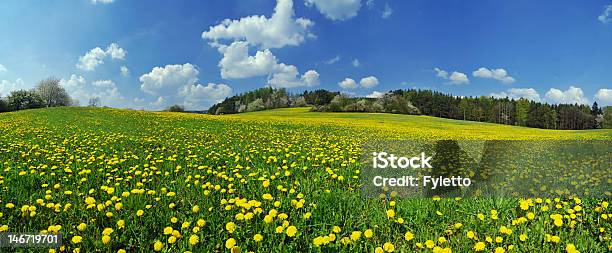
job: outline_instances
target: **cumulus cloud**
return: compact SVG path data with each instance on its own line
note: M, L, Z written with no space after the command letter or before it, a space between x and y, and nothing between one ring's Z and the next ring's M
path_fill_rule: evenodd
M315 37L308 29L315 23L307 19L301 18L294 19L293 0L278 0L274 12L270 18L263 16L252 16L244 17L239 20L234 20L226 19L216 26L211 26L208 31L202 32L202 38L215 41L224 39L231 40L244 40L253 45L257 45L263 48L280 48L289 45L299 45L308 37Z
M206 85L201 84L187 85L182 87L179 94L184 97L184 106L191 109L199 110L206 109L210 104L219 102L230 95L232 93L232 89L228 85L220 84L209 83Z
M120 68L120 72L122 76L126 77L130 76L130 72L128 68L125 66L121 66Z
M248 43L243 41L236 41L228 46L219 46L218 51L224 55L219 64L222 79L237 79L261 76L268 76L268 85L275 87L282 87L289 88L303 86L315 86L319 84L319 75L316 71L312 70L307 71L301 78L299 72L296 66L279 63L276 58L269 49L259 50L253 56L249 55L248 49Z
M359 67L361 64L359 60L358 59L354 59L351 63L354 67Z
M390 17L393 13L393 9L390 7L388 3L386 3L384 9L383 8L382 18L386 18L385 19Z
M589 103L588 99L584 95L582 89L574 86L570 86L567 90L563 91L555 88L551 88L545 95L548 100L553 103L562 104L587 104Z
M510 84L514 82L516 81L513 77L509 76L506 70L502 68L494 69L489 69L482 67L472 73L474 77L487 78L498 80L505 84Z
M371 88L377 86L379 83L378 79L376 77L372 76L367 76L369 77L362 78L360 81L360 86L364 88Z
M466 74L460 72L454 71L454 73L453 71L449 77L449 79L451 84L465 84L469 83L469 80Z
M167 65L164 67L155 67L148 73L142 75L139 79L141 83L141 90L150 94L159 95L176 92L178 88L187 85L191 85L197 82L199 72L194 65L188 63L183 64Z
M320 77L319 73L314 70L309 70L303 74L300 80L304 85L302 86L305 86L310 87L319 85L320 83L319 77Z
M225 84L219 84L209 83L206 85L198 83L198 76L199 72L196 66L189 63L182 64L167 65L163 67L155 67L148 73L142 75L139 79L141 83L141 90L147 93L157 96L157 100L150 104L156 107L167 106L171 104L183 104L186 108L199 110L204 109L211 105L228 96L232 93L232 88Z
M319 11L329 19L334 20L346 20L356 16L361 6L361 0L305 0L305 5L309 7L315 6Z
M447 79L449 75L447 71L442 70L436 67L435 69L434 67L434 71L436 71L436 76L442 78Z
M1 64L0 65L0 74L7 72L7 70L5 66Z
M352 89L357 87L357 83L353 79L349 78L345 78L344 80L338 83L338 84L341 88L348 89Z
M221 46L218 48L219 52L223 54L223 58L220 60L219 65L221 72L221 77L225 79L234 79L270 75L278 66L277 59L268 48L257 52L254 56L250 56L248 50L248 43L243 41L237 41L228 46Z
M18 78L13 82L6 80L1 80L0 83L0 97L5 96L6 96L12 91L25 88L24 82L22 79Z
M282 87L287 88L291 88L303 86L311 87L314 86L319 85L319 75L316 71L312 70L307 71L299 78L299 73L296 66L290 65L286 65L281 63L277 66L277 70L271 77L268 81L268 85L272 87L280 88Z
M60 79L60 85L63 86L72 98L77 100L82 104L87 104L90 98L99 98L103 105L117 106L121 106L124 98L118 89L115 83L111 80L97 80L88 85L84 77L72 74L69 79Z
M491 93L490 96L497 98L506 98L518 99L522 98L537 102L539 102L541 99L539 94L535 89L531 88L513 88L509 89L505 92L495 93Z
M439 68L434 68L435 73L436 71L436 76L444 79L449 80L448 84L457 84L455 85L462 84L467 84L469 83L469 79L466 74L462 73L463 72L454 71L450 74L446 71Z
M91 3L94 4L99 4L97 3L104 4L109 4L114 2L114 0L91 0Z
M379 98L383 97L386 93L384 92L374 91L370 94L365 96L368 98Z
M106 50L101 49L103 48L97 47L92 49L84 55L79 57L79 61L76 65L76 67L82 70L89 71L95 70L97 66L104 63L104 59L108 58L120 60L125 60L126 55L127 51L119 47L119 45L115 43L111 43Z
M595 95L595 99L603 105L612 105L612 89L599 89Z
M612 23L612 5L608 5L604 7L604 11L598 18L599 21L605 24Z

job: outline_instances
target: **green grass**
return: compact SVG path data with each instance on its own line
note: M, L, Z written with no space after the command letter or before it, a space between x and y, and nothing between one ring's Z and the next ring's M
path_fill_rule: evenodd
M242 251L267 252L338 252L372 251L391 242L399 252L420 251L420 246L430 239L442 248L452 248L453 252L471 252L476 242L503 237L503 243L486 243L485 253L500 248L517 252L565 252L566 245L573 244L583 252L608 252L611 246L609 233L612 229L606 199L532 199L524 211L520 206L521 200L512 198L449 199L366 199L361 197L360 158L363 144L372 139L438 139L442 138L479 139L611 139L611 130L571 131L556 131L405 115L342 113L309 113L307 108L283 109L235 115L214 116L177 113L161 113L108 109L74 108L53 108L0 114L0 229L12 232L38 232L61 227L65 250L70 252L78 247L83 252L152 251L155 241L163 243L162 250L168 252L227 252L226 243L232 237ZM566 217L562 226L554 225L550 214L564 214L580 205L579 217ZM364 232L369 229L375 234L372 238L349 239L354 231ZM162 232L168 226L182 235L173 243L169 243L170 236ZM314 242L333 233L337 238L332 242L317 246ZM109 243L104 245L102 234L105 228L113 228ZM274 210L278 213L269 224L263 220ZM503 225L513 230L512 234L499 233ZM190 236L198 236L199 242L193 246L189 242ZM294 225L298 233L290 236L286 230ZM85 204L88 197L96 199L93 207ZM403 239L407 231L415 235L410 241ZM84 238L81 243L70 242L76 235ZM262 234L264 241L256 242L252 236ZM81 222L88 225L82 232L76 228ZM235 231L227 231L230 221L236 225ZM534 214L534 220L521 221L530 213ZM396 211L393 219L387 216L388 209ZM468 230L476 233L476 238L467 238ZM518 239L524 233L530 238L524 242ZM241 215L254 216L251 220L240 219ZM196 225L199 219L206 220L205 226ZM116 223L121 219L126 223L123 228ZM498 211L497 219L493 219L492 210ZM266 200L263 194L270 194L273 200ZM180 226L185 222L190 222L186 229ZM35 213L27 209L36 205ZM334 225L342 229L334 233ZM139 209L144 211L142 216L137 215ZM443 236L447 242L437 242ZM283 233L275 233L279 226ZM192 211L197 204L199 212Z

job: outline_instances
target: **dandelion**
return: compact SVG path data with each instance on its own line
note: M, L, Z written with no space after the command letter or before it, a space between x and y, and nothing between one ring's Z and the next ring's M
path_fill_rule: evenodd
M234 238L230 238L228 239L227 239L225 243L225 247L228 249L233 249L236 244L236 240Z
M77 244L81 242L82 242L82 237L80 236L74 236L73 238L72 236L71 242L75 244Z
M104 243L105 245L109 244L110 240L111 240L110 236L106 235L103 235L102 238L103 245Z
M367 238L371 238L373 236L373 232L372 229L368 229L364 231L364 236Z
M388 242L386 242L385 244L384 242L383 248L385 251L386 252L394 252L395 248L395 247L392 243Z
M289 226L286 231L286 234L290 237L294 237L297 232L297 228L294 226Z
M435 245L435 244L432 240L428 240L425 242L425 246L430 249L432 249Z
M475 237L475 232L471 230L466 233L466 237L469 239L474 239Z
M262 235L258 233L259 234L255 234L253 237L253 240L257 242L261 242L263 240L263 236Z
M409 241L413 239L414 237L413 233L412 233L409 231L407 231L404 236L404 239L407 241Z
M228 222L225 226L226 229L229 233L233 233L235 231L236 227L235 223L233 222Z
M350 236L350 238L352 241L356 241L360 239L361 235L361 232L359 231L353 231Z
M484 242L477 242L474 247L474 250L477 251L483 251L485 249L486 245Z
M161 251L161 250L163 247L163 243L159 241L155 241L154 246L154 251Z
M189 238L189 244L191 245L195 245L199 243L199 237L196 235L191 235Z

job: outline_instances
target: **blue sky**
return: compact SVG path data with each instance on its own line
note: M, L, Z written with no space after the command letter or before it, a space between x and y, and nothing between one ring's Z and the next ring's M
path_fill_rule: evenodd
M204 109L227 96L265 86L285 87L294 92L323 88L361 96L377 96L388 90L403 88L424 88L466 96L483 95L521 97L552 103L593 103L612 105L612 1L553 1L433 0L411 1L389 0L292 0L130 1L126 0L36 1L9 0L0 2L0 32L0 97L13 90L30 88L43 78L54 76L62 79L62 85L84 105L92 97L100 97L104 105L157 110L172 104L183 104L189 109Z

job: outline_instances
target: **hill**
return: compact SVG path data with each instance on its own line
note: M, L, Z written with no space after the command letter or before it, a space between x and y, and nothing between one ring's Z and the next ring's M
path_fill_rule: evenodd
M165 112L151 112L102 108L60 107L28 110L0 114L0 160L3 166L0 181L0 232L29 231L61 232L66 252L116 251L120 249L130 252L161 250L165 252L219 252L227 249L244 252L370 252L377 247L395 248L397 252L412 252L429 245L451 249L455 252L470 252L477 244L488 252L496 249L559 252L570 242L589 252L608 252L609 242L593 231L610 230L610 223L601 218L608 210L609 197L574 199L565 195L554 202L547 198L547 189L537 188L539 198L399 198L391 194L378 198L364 198L360 193L367 174L361 161L365 143L373 140L410 139L612 139L611 130L558 131L454 120L425 116L372 113L327 113L309 112L309 108L281 109L230 115L211 115ZM555 177L570 182L576 178L570 173L582 163L556 164L543 168ZM513 163L506 177L539 184L540 177L532 177L529 169L517 169ZM534 153L519 155L521 166L537 165L541 157ZM573 220L556 218L560 211L573 210L581 216ZM537 141L538 149L554 153L554 141ZM584 161L589 164L605 165L602 158ZM485 238L496 238L496 244L484 244ZM558 245L543 234L557 236ZM572 158L576 153L572 150L566 156Z
M458 96L431 90L396 90L385 93L380 93L375 97L354 97L336 92L331 92L326 90L306 91L301 94L292 94L283 89L275 89L268 87L239 94L226 99L219 103L212 106L208 112L212 114L232 114L282 108L312 106L311 111L324 112L377 112L414 115L426 115L435 117L531 127L536 128L574 130L608 128L612 125L612 107L601 109L595 101L591 107L583 104L551 104L533 101L525 99L500 98L488 96L470 97Z

